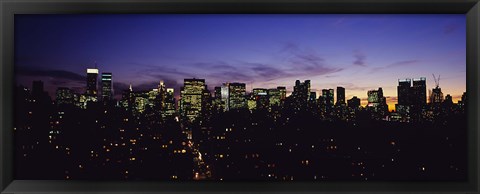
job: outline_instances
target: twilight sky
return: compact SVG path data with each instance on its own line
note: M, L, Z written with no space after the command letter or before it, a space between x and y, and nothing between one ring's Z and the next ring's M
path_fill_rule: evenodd
M355 95L362 99L362 104L366 104L367 90L383 88L390 109L395 108L397 79L427 77L427 90L435 86L432 75L441 75L440 86L444 94L452 94L455 103L466 89L466 20L464 14L426 15L314 15L164 15L15 15L15 67L17 83L31 88L32 80L43 80L48 92L53 95L57 87L69 87L81 92L85 92L86 80L86 68L93 67L96 61L100 72L112 72L116 97L131 83L134 90L152 89L162 80L178 92L185 78L204 78L210 90L224 82L247 82L247 91L259 87L269 88L279 86L286 86L289 93L293 90L295 80L311 79L313 91L340 86L346 87L347 100Z

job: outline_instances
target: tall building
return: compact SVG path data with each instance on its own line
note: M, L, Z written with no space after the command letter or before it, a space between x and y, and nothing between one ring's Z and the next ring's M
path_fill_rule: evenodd
M378 117L376 118L380 119L384 114L388 112L388 106L386 103L386 99L383 94L383 90L381 87L377 89L379 90L369 90L367 93L368 97L368 101L367 108L372 111L379 114L377 114Z
M398 102L395 106L396 111L399 115L403 117L403 120L407 121L412 120L419 120L422 109L426 104L426 77L422 77L418 79L399 79L398 81L397 92Z
M166 101L167 89L163 81L160 81L158 87L158 94L156 98L156 103L158 108L161 112L165 112L166 108Z
M410 105L411 103L411 94L410 90L411 84L411 79L400 79L398 80L397 93L398 101L398 105Z
M269 98L269 106L272 107L277 106L281 106L281 92L278 88L274 88L272 89L268 89L267 93Z
M411 89L412 90L411 95L411 104L415 106L420 107L425 106L427 102L426 97L427 99L426 90L426 78L424 77L422 77L418 79L413 79L413 85Z
M310 89L310 80L306 80L303 82L298 81L300 80L296 80L293 92L292 91L293 102L297 110L299 109L306 108L307 104L308 99L309 101Z
M268 90L264 88L254 88L253 91L253 97L255 98L256 104L256 109L266 109L268 108L270 104L270 100L268 94Z
M348 107L354 109L358 109L360 107L361 103L360 99L356 96L353 96L352 98L347 101L348 105Z
M341 87L337 87L336 105L337 106L344 106L345 104L345 88Z
M202 109L202 99L203 93L206 88L204 79L198 79L192 78L194 79L184 79L184 86L182 87L181 94L181 110L182 116L186 118L191 121L195 120L197 118L201 115Z
M230 83L229 86L229 109L238 109L247 108L246 93L246 84L244 83Z
M280 98L282 102L285 101L286 97L286 87L282 86L278 86L277 89L278 89L280 94Z
M87 71L87 86L86 95L88 96L97 97L98 92L97 87L97 83L98 71L99 73L98 69L94 68L88 68Z
M432 89L432 92L430 96L430 104L435 105L440 105L443 101L444 99L443 94L441 90L441 87L440 89L437 85L437 87Z
M102 100L106 101L107 100L111 100L113 96L112 81L112 73L108 73L104 72L101 76L102 90Z
M322 96L323 96L325 101L325 105L327 109L327 110L333 108L334 104L334 90L332 89L323 89L322 92Z
M63 87L58 87L56 91L56 101L57 105L72 104L74 104L75 100L74 97L74 93L71 89Z
M224 109L224 111L228 111L229 109L229 83L223 83L221 87L221 101L223 105Z
M165 107L164 111L163 112L163 116L166 117L170 116L174 116L176 111L176 101L174 93L174 88L167 88L166 90Z

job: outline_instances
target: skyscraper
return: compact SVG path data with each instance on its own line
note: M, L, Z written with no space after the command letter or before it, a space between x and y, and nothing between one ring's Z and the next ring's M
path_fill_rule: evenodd
M108 73L104 72L101 77L102 87L102 98L104 101L109 100L111 100L113 96L112 83L112 73Z
M99 73L98 69L94 68L88 68L87 71L87 86L86 95L89 96L93 97L97 97L98 92L97 87L97 83L98 71Z
M281 104L281 95L280 90L276 88L271 88L273 89L268 89L267 94L268 92L269 102L269 106L271 107L276 106L280 106Z
M57 105L72 104L74 104L74 93L71 89L63 87L59 87L56 91L56 101Z
M410 91L411 83L411 79L400 79L398 80L397 93L398 101L398 105L410 105L411 103Z
M398 98L398 102L395 106L396 112L398 112L404 119L408 121L411 119L416 120L420 120L420 114L421 110L426 104L426 77L422 77L418 79L413 79L413 86L412 83L412 79L404 79L398 80L397 93Z
M229 109L238 109L247 108L246 93L246 84L244 83L230 83L229 86Z
M256 108L259 109L266 109L268 108L270 103L269 102L268 90L264 88L254 88L253 91L253 95L256 101Z
M411 95L411 101L412 105L419 107L425 106L427 101L426 98L426 78L424 77L422 77L418 79L413 79L413 85L411 89L412 90Z
M175 115L175 106L176 100L174 94L174 88L167 88L166 91L165 108L163 115L165 117L171 116Z
M221 87L221 101L223 105L224 109L224 111L228 111L229 109L229 83L223 83Z
M281 101L284 101L286 98L286 87L282 86L278 86L277 89L278 89L280 93L280 97Z
M360 106L361 102L359 98L356 97L358 96L353 96L352 98L347 101L348 105L349 108L354 109L358 109Z
M344 106L345 104L345 88L341 87L337 87L336 106Z
M308 99L309 101L310 91L310 80L306 80L303 82L298 81L300 80L296 80L293 93L292 94L293 98L293 102L295 106L296 109L299 109L306 108L307 104Z
M198 79L192 78L194 79L184 79L184 86L182 87L181 96L181 110L182 116L186 118L191 121L195 120L197 118L201 115L202 107L202 96L205 89L206 89L205 84L205 80L203 79Z
M323 96L325 101L325 105L327 109L327 110L333 108L334 104L334 90L332 89L323 89L322 92L322 96Z
M380 119L381 118L388 112L388 106L386 103L386 99L383 94L383 90L381 87L377 89L379 90L369 90L367 93L368 97L368 101L367 108L375 113L374 118Z

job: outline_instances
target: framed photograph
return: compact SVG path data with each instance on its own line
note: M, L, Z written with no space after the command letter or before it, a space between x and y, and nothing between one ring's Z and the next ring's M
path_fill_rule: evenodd
M453 193L478 192L478 46L479 6L477 1L429 3L373 2L261 2L244 4L233 2L92 2L2 1L2 49L1 182L3 193L42 192L275 192L367 192L371 191L400 192L448 191Z

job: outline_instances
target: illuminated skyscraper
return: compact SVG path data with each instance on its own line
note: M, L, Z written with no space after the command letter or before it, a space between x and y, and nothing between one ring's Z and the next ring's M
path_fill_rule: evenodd
M339 106L344 106L345 104L345 88L341 87L337 87L336 105Z
M280 86L276 88L278 89L280 93L280 97L281 101L284 101L286 98L286 87Z
M221 103L223 104L224 110L224 111L228 111L229 109L229 83L223 83L221 87Z
M175 111L176 101L174 94L174 88L167 88L166 91L165 108L164 115L167 116L171 116L175 115Z
M93 97L97 97L98 92L97 87L97 83L98 71L99 73L98 69L94 68L91 68L87 69L87 86L86 95L89 96Z
M181 108L180 108L182 116L186 118L191 121L195 120L197 118L201 115L202 107L202 98L204 90L206 89L205 84L205 80L203 79L197 79L193 78L195 79L184 79L184 86L182 87L181 94Z
M74 94L72 90L68 88L63 87L59 87L56 91L56 101L57 105L70 104L74 104Z
M255 98L256 104L256 108L259 109L266 109L269 107L269 103L268 90L263 88L254 88L253 91L253 97Z
M244 83L230 83L229 86L229 109L238 109L247 108L246 93L246 84Z
M103 72L101 77L102 87L102 98L104 101L109 100L111 100L113 96L112 83L112 73L107 73Z
M280 106L281 104L281 93L279 89L277 88L273 89L268 89L267 93L269 98L269 106L271 107L276 106Z
M296 80L293 93L292 94L293 98L293 102L297 110L304 108L306 108L310 93L310 80L305 80L303 83L298 80Z
M375 114L375 118L380 119L388 112L388 106L386 103L386 99L383 94L383 90L381 87L377 89L379 90L370 90L367 92L368 98L368 100L367 109L373 111Z
M327 109L327 110L333 108L334 104L334 90L332 89L323 89L322 92L322 96L323 96L325 101L325 105Z

